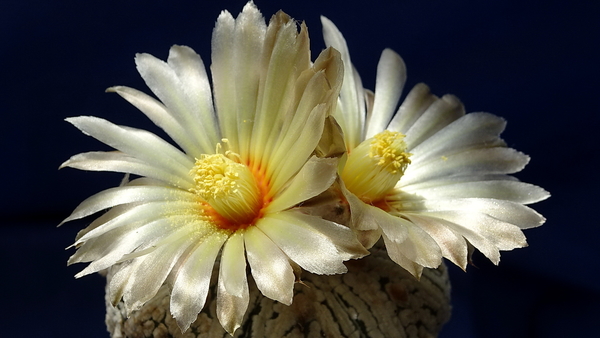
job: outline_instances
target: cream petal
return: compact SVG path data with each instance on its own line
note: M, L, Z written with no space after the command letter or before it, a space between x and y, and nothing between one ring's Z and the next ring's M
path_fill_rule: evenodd
M118 262L121 262L136 258L150 253L163 244L169 244L170 240L166 236L174 232L187 231L190 238L194 237L199 238L208 234L214 233L214 225L203 220L196 215L189 214L185 215L173 215L163 220L160 219L155 222L161 225L166 225L170 228L164 227L163 230L157 229L156 234L151 234L152 229L145 231L138 231L141 242L142 241L135 251L122 257ZM154 223L148 225L154 225Z
M235 36L235 28L236 24L235 20L229 12L225 10L220 13L212 33L211 56L212 63L210 67L212 76L214 91L214 98L221 131L233 146L237 147L239 143L237 137L236 119L238 111L238 107L236 102L237 92L235 77L239 72L231 70L237 69L236 51ZM253 72L257 67L248 69Z
M190 229L184 229L179 231L174 232L163 240L163 244L159 246L154 250L146 255L136 258L140 263L136 265L135 269L131 271L131 280L125 288L123 294L123 300L129 312L139 309L144 304L153 297L164 282L171 270L185 250L194 242L190 237Z
M396 216L392 215L381 209L374 206L367 205L370 212L372 218L381 229L388 239L397 243L401 243L408 239L409 233L406 221Z
M330 48L320 54L312 69L307 70L301 74L299 82L309 79L306 85L299 85L305 87L293 113L286 118L281 130L278 134L277 139L273 140L273 153L262 157L268 160L266 167L266 177L271 180L271 186L274 191L278 191L304 164L309 157L315 150L321 138L325 124L325 119L331 109L331 104L338 95L341 82L342 68L339 53ZM291 151L294 155L290 156Z
M130 209L135 207L140 204L134 203L119 205L111 208L92 221L87 227L83 229L78 232L75 239L76 243L81 238L89 232L111 220L113 218L117 217L126 212ZM74 244L66 248L68 249L76 245Z
M293 117L294 111L302 89L295 86L300 74L310 67L308 35L305 25L301 25L301 30L298 34L295 21L284 13L280 12L272 17L266 32L264 53L262 57L263 63L262 67L264 74L262 75L257 108L252 133L250 148L255 166L265 167L269 165L270 155L274 147L278 145L277 141ZM293 128L301 129L300 125Z
M205 78L202 82L208 82L201 58L187 47L175 46L170 50L168 63L158 59L148 54L137 54L135 60L138 71L150 89L165 105L172 115L187 132L186 134L195 142L202 153L213 153L215 144L221 139L218 133L218 125L208 98L201 92L197 94L190 92L185 88L191 78ZM186 75L181 79L176 71L188 73L182 69L194 69L198 74L192 76ZM201 83L192 86L201 88L206 87L206 83Z
M69 167L82 170L95 171L109 171L127 173L153 178L175 186L185 190L188 190L194 186L193 181L190 175L181 176L164 170L121 152L88 152L72 156L70 159L61 164L60 168Z
M267 297L287 305L292 304L293 290L293 286L295 281L295 277L287 257L272 240L268 237L256 226L247 228L244 234L244 241L246 249L248 262L251 268L252 275L256 283L259 290Z
M256 112L257 100L262 69L261 62L266 26L262 15L253 3L248 2L235 21L228 12L223 12L219 17L213 33L212 48L212 63L211 67L215 89L215 101L218 108L219 120L222 132L228 139L230 146L246 160L249 150L250 138Z
M398 111L392 119L387 129L405 134L432 104L438 99L435 95L431 94L429 87L423 83L419 83L413 87L399 108Z
M151 298L156 294L156 291L152 292L148 292L138 299L132 299L131 288L138 287L138 292L143 291L153 291L151 290L139 290L138 279L139 275L137 273L141 265L150 265L152 260L145 260L150 257L154 258L158 252L159 258L152 267L160 272L161 269L166 270L164 266L158 267L158 263L165 263L171 265L172 256L163 255L165 250L172 250L178 248L177 246L168 246L163 248L159 251L155 251L152 256L149 255L125 262L117 266L117 270L110 281L108 292L112 303L114 307L127 292L128 301L125 302L125 306L128 313L134 310L132 306L134 302L137 307L142 299ZM144 285L150 286L155 283L157 279L161 279L161 276L148 276L147 273L149 270L139 272L144 272L144 277L148 277L148 281L142 281ZM138 296L137 292L133 296ZM167 262L163 262L166 258Z
M337 167L338 162L337 158L318 158L313 155L302 168L290 181L281 194L277 195L271 203L265 208L265 213L272 213L287 209L319 194L329 188L336 179Z
M356 230L363 231L369 231L379 229L379 227L371 214L370 206L363 202L353 194L347 191L344 186L342 190L344 196L348 202L351 214L351 227Z
M225 330L231 335L240 327L245 313L248 307L249 299L249 294L247 282L244 274L244 281L241 285L242 289L241 296L234 296L226 292L222 283L219 283L217 293L217 317Z
M494 218L486 214L480 213L473 213L469 215L460 217L452 212L450 216L445 215L449 212L445 212L443 217L447 219L453 217L456 223L460 220L461 223L482 234L497 246L501 250L510 250L527 246L526 239L521 229L517 226Z
M224 291L233 296L238 297L242 297L245 286L247 290L246 269L246 261L244 243L243 232L239 231L231 235L225 244L222 253L219 274L219 283L223 284Z
M189 210L195 210L197 207L197 202L177 201L173 202L155 201L137 205L122 213L108 220L104 223L91 230L77 240L75 246L92 238L100 236L114 229L131 224L140 223L148 223L161 218L167 218L173 215L180 214L185 217Z
M321 20L323 27L323 34L326 45L334 48L340 52L344 67L344 80L342 84L338 106L335 116L344 132L344 136L347 141L348 149L353 149L362 141L366 115L362 82L358 73L355 69L351 62L347 45L343 36L336 26L330 20L321 15Z
M368 250L378 241L381 236L383 227L388 230L388 234L394 237L397 241L401 241L406 237L407 233L405 227L396 226L397 221L396 217L390 215L386 212L378 208L365 203L344 188L342 190L349 204L351 215L351 227L357 231L356 235L361 244Z
M331 222L325 221L311 215L309 220L299 217L299 213L291 212L282 212L274 214L270 214L259 221L256 225L261 230L293 261L302 267L303 269L316 274L336 274L348 271L343 262L353 257L352 255L341 250L336 246L331 238L319 232L309 224L304 222L316 222L317 220L329 223L328 225L332 227L336 226L343 227ZM346 228L348 234L352 234L350 229Z
M99 271L122 261L134 251L139 252L152 247L166 236L174 232L170 220L162 219L150 221L142 224L138 223L130 223L113 230L108 234L93 238L83 244L79 249L76 254L71 257L68 263L84 262L93 260L93 262L75 276L77 278ZM82 255L78 255L81 251Z
M71 215L61 222L62 224L72 220L79 219L88 216L97 212L117 205L139 202L164 201L191 201L199 199L192 193L178 189L160 186L125 186L105 190L90 197L85 200L73 211Z
M341 158L346 152L346 147L342 129L332 115L326 116L323 132L316 149L314 153L316 156L324 158L331 157Z
M240 326L247 308L249 300L249 295L248 284L246 274L246 260L245 255L243 233L239 231L231 236L225 244L222 252L218 283L217 298L217 316L222 326L231 334Z
M113 276L110 281L108 288L109 299L114 307L118 304L122 297L124 290L131 281L132 277L131 271L141 262L138 260L134 260L132 261L125 262L120 265L115 266L115 272Z
M371 115L367 123L366 139L370 138L381 131L385 130L395 111L406 80L406 67L401 57L396 53L390 49L384 49L377 67L377 76L376 80L374 101Z
M413 208L403 208L403 211L419 210L428 211L454 211L469 212L474 211L488 215L498 220L515 225L522 229L532 228L544 224L545 218L530 208L515 202L501 200L482 198L457 198L455 199L438 199L434 200L428 199L424 199Z
M198 239L200 242L184 257L184 261L177 271L171 294L170 303L170 309L181 331L185 332L196 319L199 313L204 306L208 292L212 272L215 261L221 247L228 237L224 234L215 233L209 235L202 239Z
M75 276L78 277L101 270L111 265L142 256L152 251L161 244L165 237L169 236L183 226L185 227L194 226L194 235L199 236L211 230L204 223L188 215L180 215L166 218L126 224L107 233L89 240L82 244L76 254L71 257L69 263L93 261L88 267Z
M461 102L455 96L449 95L444 95L442 98L437 100L431 104L407 131L405 140L407 148L410 151L422 142L433 135L447 125L465 114L464 108Z
M77 278L88 274L88 271L94 270L98 264L103 264L102 262L98 263L96 261L100 260L104 261L112 259L113 255L117 256L114 260L114 262L118 261L122 256L131 252L135 248L124 248L122 244L125 243L132 243L126 238L131 232L132 228L137 228L139 224L131 223L113 230L110 236L101 236L97 238L93 238L78 245L78 249L69 259L67 265L83 262L94 262L89 265L82 271L74 276ZM124 251L120 253L114 253L115 250L120 251ZM100 270L99 269L91 272L93 272Z
M419 279L422 273L423 267L411 260L404 256L398 242L392 241L383 233L382 235L388 256L395 262L405 269L418 279Z
M440 249L443 256L458 266L465 270L468 262L468 253L467 244L465 240L462 236L458 235L449 228L436 221L436 219L420 215L408 213L403 213L403 215L426 232L430 236L435 240Z
M527 245L525 238L521 230L517 226L503 222L481 213L475 212L453 211L442 211L438 212L419 213L418 214L437 218L441 224L443 224L464 237L495 264L499 263L500 257L499 250L511 250L515 248L524 247Z
M107 89L107 92L114 92L118 94L146 115L151 121L162 129L188 154L195 157L200 157L201 151L182 125L167 109L163 104L154 98L138 90L124 86L115 86Z
M367 250L357 241L355 233L351 229L344 225L333 222L311 215L303 213L300 209L286 211L285 213L293 216L294 219L299 221L297 225L306 227L312 231L317 231L329 239L337 247L340 252L345 252L344 255L348 255L349 258L354 259L360 258L370 254L368 250ZM279 213L279 215L283 215L283 213Z
M86 134L114 148L146 162L150 163L174 174L182 176L186 175L193 166L194 162L179 150L155 135L147 131L113 124L103 119L89 116L78 116L80 117L67 118L66 121L72 124Z
M414 148L409 150L413 154L410 160L416 163L435 157L446 156L463 151L476 148L487 148L506 145L499 137L506 125L506 121L494 115L485 113L471 113L461 117L444 128Z
M407 167L404 175L398 183L397 188L436 179L440 179L444 177L465 176L500 174L509 174L521 171L529 161L529 157L513 149L501 147L469 150L463 152L445 157L434 158L425 162L417 163L413 163Z
M434 239L426 232L411 222L397 216L397 226L403 227L406 234L405 240L400 241L396 241L390 236L390 232L383 228L383 232L388 239L388 241L394 242L395 247L401 252L404 257L424 267L433 268L437 268L441 263L442 254L441 250Z
M211 89L205 66L200 56L189 47L185 46L173 45L170 50L167 63L174 71L181 84L181 89L186 97L187 104L191 109L190 113L194 116L192 121L201 121L208 136L210 141L214 142L220 138L217 129L218 124L216 118L213 105ZM191 127L184 125L185 129Z
M472 181L466 181L462 182L454 180L448 180L443 178L417 184L409 185L402 188L404 192L415 194L425 199L434 199L479 198L483 198L503 200L524 204L529 204L541 201L549 197L549 193L540 187L530 184L514 180L499 180L477 181L477 177Z
M325 111L326 107L322 104L314 108L305 125L297 129L284 140L281 140L283 144L278 146L278 149L287 149L287 156L281 155L277 158L269 160L273 163L267 170L271 171L266 175L271 181L271 191L274 193L279 192L287 183L302 167L307 161L311 153L315 150L323 130L325 117ZM294 154L290 157L290 151Z

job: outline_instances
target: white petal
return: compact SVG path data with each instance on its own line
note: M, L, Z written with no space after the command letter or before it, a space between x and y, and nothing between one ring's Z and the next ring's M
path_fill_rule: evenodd
M374 102L371 115L369 120L365 138L367 139L372 137L376 134L385 130L391 118L395 111L406 80L406 67L401 57L396 53L390 49L384 49L377 67L377 74L375 90Z
M461 102L455 97L451 95L446 95L432 103L422 115L415 122L407 131L405 140L408 150L410 151L422 142L453 121L459 118L465 114L464 108Z
M159 167L174 174L182 176L186 175L193 166L194 162L179 150L155 135L147 131L138 129L115 125L103 119L89 116L81 116L65 119L86 134L91 136L104 143L114 148L146 162Z
M495 264L499 264L500 256L499 250L509 250L527 245L524 235L518 227L498 220L484 214L475 212L453 211L445 211L441 212L419 213L422 215L439 219L439 222L450 228L454 232L463 236L476 248L480 251Z
M108 210L100 215L95 219L85 228L79 231L76 236L75 241L77 241L89 232L111 220L126 212L130 209L135 207L140 204L134 203L129 204L121 205L113 207ZM68 247L67 249L73 246Z
M312 231L316 231L327 237L337 247L340 252L346 252L342 255L346 255L352 259L357 259L369 255L369 251L359 244L353 231L346 226L329 221L316 216L305 214L298 209L286 211L286 213L291 214L293 213L293 218L300 221L298 225L307 227ZM283 213L279 213L281 216Z
M399 108L397 113L392 119L387 129L405 134L430 106L438 99L435 95L431 94L429 87L423 83L419 83L413 87Z
M234 151L239 151L237 148L238 144L236 122L238 107L236 103L237 92L236 87L235 76L238 75L237 69L237 65L235 37L235 20L227 10L221 12L218 18L212 34L212 41L211 56L212 64L210 65L214 89L214 99L217 113L222 134L230 141L234 148ZM253 72L256 68L248 70ZM251 107L249 112L253 112Z
M224 291L233 296L238 297L242 297L244 286L245 284L247 289L246 273L246 261L243 234L242 232L237 232L232 234L225 244L221 258L221 263L219 273L219 280L223 285Z
M178 187L187 190L193 187L193 181L190 175L180 176L164 170L161 168L147 163L136 158L120 152L88 152L72 156L70 159L61 164L60 168L69 167L82 170L97 171L109 171L127 173L153 178Z
M404 175L398 183L398 187L419 183L434 179L440 179L445 177L464 176L499 174L509 174L521 171L529 161L529 157L513 149L500 147L495 148L470 150L445 157L436 158L420 163L413 163L407 167Z
M244 253L243 233L237 231L229 239L224 246L221 258L219 273L217 297L217 316L222 326L231 334L240 326L248 305L249 297L249 293L246 272L246 259Z
M125 262L120 265L116 266L116 270L117 270L111 279L108 289L109 297L112 304L114 307L121 300L124 290L133 278L131 272L140 262L140 260L134 260L132 261Z
M293 294L293 288L295 277L287 257L258 227L254 226L246 229L244 237L248 261L250 265L253 277L259 290L267 297L287 305L291 305Z
M444 199L467 198L486 198L509 201L524 204L529 204L541 201L549 197L549 193L537 186L530 184L514 180L497 180L477 181L478 177L474 177L472 181L463 181L451 180L443 178L429 181L418 184L414 184L401 188L405 192L418 195L424 199Z
M539 214L532 209L514 202L493 199L479 198L459 198L453 199L423 200L413 208L404 208L404 211L418 210L435 211L448 211L450 210L468 212L477 212L486 214L494 218L504 222L510 223L524 229L538 226L544 223L545 219Z
M397 216L397 222L396 227L403 227L407 237L401 241L397 241L390 237L390 232L383 228L383 234L388 238L387 242L394 242L394 247L401 252L404 257L424 267L437 268L441 262L442 253L435 240L424 231L411 222Z
M208 292L212 272L216 257L227 237L227 235L215 233L209 235L202 239L198 239L199 243L187 254L183 263L178 269L171 294L170 303L170 309L181 331L185 332L196 319L199 313L204 306Z
M350 209L352 214L352 224L355 229L362 231L381 229L385 232L387 237L396 242L401 242L405 240L408 233L405 227L400 224L398 218L377 207L365 203L350 193L345 195L350 205Z
M398 243L391 240L384 234L382 234L387 253L390 258L417 278L420 278L421 274L424 267L418 264L404 256L400 247Z
M374 221L382 230L385 235L392 241L397 243L401 243L408 239L409 234L408 229L405 221L398 217L390 214L383 210L374 206L367 205L370 212Z
M333 239L317 231L307 222L314 222L321 221L326 223L331 227L344 227L331 222L310 215L308 220L303 217L297 217L301 214L294 212L281 212L274 214L270 214L259 221L256 225L261 230L293 261L306 270L318 274L335 274L347 272L347 270L343 263L353 256L341 250L334 244ZM352 235L351 229L346 228L349 235Z
M213 142L218 139L217 124L212 99L212 94L208 78L204 64L200 56L189 47L175 45L170 48L167 64L173 69L181 84L181 89L185 95L189 106L193 110L189 113L195 115L196 123L203 125L205 130ZM211 127L216 130L210 130Z
M82 218L90 215L102 210L118 205L137 202L192 200L197 199L193 193L174 188L158 186L125 186L105 190L90 197L85 200L75 209L71 215L64 220L61 224L73 220Z
M297 82L301 73L310 68L308 36L305 25L298 34L296 23L281 12L273 16L267 29L263 59L265 61L260 90L256 115L252 131L252 138L250 148L255 165L268 166L272 149L280 144L276 143L284 133L286 128L294 117L294 113L299 98L297 94L303 92L303 88L297 88ZM293 126L298 128L302 126ZM305 161L308 156L303 159Z
M149 223L158 219L168 217L179 212L183 215L187 214L191 210L195 210L197 202L189 202L177 201L173 202L155 201L137 205L122 213L114 217L102 224L89 231L74 243L77 244L84 242L90 239L104 234L107 232L122 226L138 223L142 224Z
M107 92L115 92L137 108L143 113L155 124L164 130L178 145L182 147L185 152L195 157L199 157L201 152L198 146L190 135L188 135L186 130L174 116L167 109L162 103L150 96L142 92L135 89L123 86L116 86L107 89Z
M70 263L94 260L89 266L76 275L77 278L104 269L117 263L141 256L154 250L168 236L178 230L181 226L194 222L194 218L189 216L179 216L175 217L153 220L146 223L139 222L126 224L103 235L90 239L82 245L69 261ZM199 235L208 231L199 225L194 231L195 235Z
M77 278L101 270L102 267L96 269L97 266L104 266L104 262L111 261L106 267L110 266L119 260L122 256L131 252L138 246L130 247L127 245L133 242L126 237L131 233L132 228L138 227L140 224L128 224L112 231L111 236L102 236L98 238L94 238L80 245L76 253L71 256L68 261L68 265L83 262L93 262L82 271L74 276Z
M281 143L278 147L282 151L287 149L287 156L280 154L276 157L270 158L268 162L270 165L268 169L270 171L266 176L271 178L271 187L272 191L277 192L285 186L290 178L298 172L307 161L310 155L315 149L320 139L324 127L325 109L325 105L319 105L313 109L313 111L303 126L294 126L294 132L289 134ZM294 153L290 157L290 150Z
M505 120L494 115L485 113L470 113L453 122L414 148L409 150L413 155L410 159L415 162L423 161L435 157L446 156L463 151L476 148L487 148L499 146L504 146L504 142L499 137L500 133L504 130L506 124Z
M191 68L198 72L197 77L201 78L206 77L200 57L186 47L175 46L171 48L169 64L148 54L137 54L135 60L138 71L152 92L161 100L183 128L185 128L190 139L194 140L198 148L204 153L213 153L215 144L220 140L218 128L211 105L205 101L209 100L202 91L197 95L187 91L185 81L191 80L188 76L181 79L174 68ZM205 87L207 84L200 84L193 87ZM188 74L183 69L177 69L183 73ZM182 57L186 60L175 60Z
M336 158L318 158L314 155L306 163L299 172L295 175L281 194L277 195L264 211L270 213L287 209L319 194L329 188L336 179L337 167L338 162Z
M335 116L344 132L344 136L347 141L348 149L354 149L362 140L366 114L363 93L363 89L360 77L351 62L347 45L343 36L336 26L331 21L322 15L321 20L323 27L323 34L326 45L333 47L340 52L344 67L344 79L340 94L340 100Z
M174 232L163 241L162 245L157 245L156 249L148 254L134 259L140 263L135 265L135 269L132 270L130 280L123 292L123 298L128 311L137 310L144 304L154 296L179 258L192 242L189 229L182 229Z
M338 52L329 48L319 55L312 68L304 71L296 82L296 91L302 90L300 98L296 93L296 101L289 103L292 105L284 118L280 130L270 136L275 137L271 140L273 152L262 157L268 159L266 176L272 180L272 188L276 191L301 168L317 146L322 136L326 117L331 112L331 106L339 94L342 78L342 66Z
M236 330L240 327L245 313L248 307L249 299L249 293L246 279L244 279L241 296L237 297L227 293L224 289L223 285L219 282L217 294L217 317L222 326L229 334L233 335Z
M263 17L254 4L250 2L245 5L243 10L235 21L228 12L224 12L219 16L212 38L212 63L211 68L215 90L215 98L222 134L228 138L230 146L244 158L247 154L256 110L262 67L262 56L266 26Z
M442 255L464 270L465 270L468 262L468 253L467 244L465 240L462 236L458 235L449 228L439 223L436 219L420 215L408 213L403 213L409 220L424 230L434 239L441 250Z

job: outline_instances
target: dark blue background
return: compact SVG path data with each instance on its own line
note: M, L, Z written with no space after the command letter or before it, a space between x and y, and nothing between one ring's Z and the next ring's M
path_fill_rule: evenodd
M408 67L408 86L425 81L436 94L455 93L465 104L468 111L488 111L508 119L508 128L503 135L509 145L532 156L531 164L516 177L548 189L554 196L534 207L549 219L543 227L526 231L530 247L503 254L499 268L491 265L478 255L466 274L452 267L454 316L440 337L589 337L597 335L596 321L600 318L599 246L597 158L600 120L598 116L600 19L600 2L594 1L383 1L255 1L267 18L281 8L295 18L307 21L315 54L323 48L319 15L329 16L346 36L353 60L367 87L373 88L376 64L382 49L388 46L402 55ZM28 1L3 1L0 5L0 107L3 119L0 125L3 191L0 207L0 257L4 306L0 312L3 337L108 337L104 326L103 279L95 274L76 281L72 276L84 266L66 267L66 261L72 250L64 251L84 222L55 227L85 197L119 183L119 174L80 172L72 169L56 170L70 155L85 151L109 149L62 121L66 116L97 115L117 123L156 130L142 115L117 95L103 93L111 85L126 85L149 92L135 70L133 55L145 51L165 60L171 44L190 45L209 63L211 30L221 9L228 9L236 16L246 1L221 1L218 5L195 1Z

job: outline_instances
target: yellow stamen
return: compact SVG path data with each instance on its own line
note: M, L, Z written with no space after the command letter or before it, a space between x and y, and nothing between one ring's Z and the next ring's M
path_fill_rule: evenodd
M348 158L341 175L344 182L348 190L366 202L371 203L383 199L386 193L393 189L404 173L407 167L411 162L409 158L411 154L406 152L406 145L403 134L386 130L363 142L349 152Z
M241 227L250 223L259 215L263 202L261 194L255 179L250 170L247 166L233 161L228 156L239 157L236 153L227 152L228 157L222 154L204 155L196 161L195 165L190 172L197 186L192 191L202 197L214 210L218 215L231 223L229 227Z

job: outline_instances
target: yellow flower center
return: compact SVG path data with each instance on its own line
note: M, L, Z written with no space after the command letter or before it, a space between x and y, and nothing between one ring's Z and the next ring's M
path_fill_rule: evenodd
M229 152L226 154L202 155L200 159L196 159L195 165L190 172L197 186L192 191L202 197L215 211L206 210L217 222L220 227L237 229L251 224L259 215L263 205L263 198L255 177L247 166L236 162L228 157L237 154Z
M404 173L407 167L411 162L409 158L411 154L406 152L406 144L404 140L405 135L398 132L394 132L386 130L365 141L349 152L347 161L341 175L347 189L367 203L372 203L384 198L387 192L393 189Z

